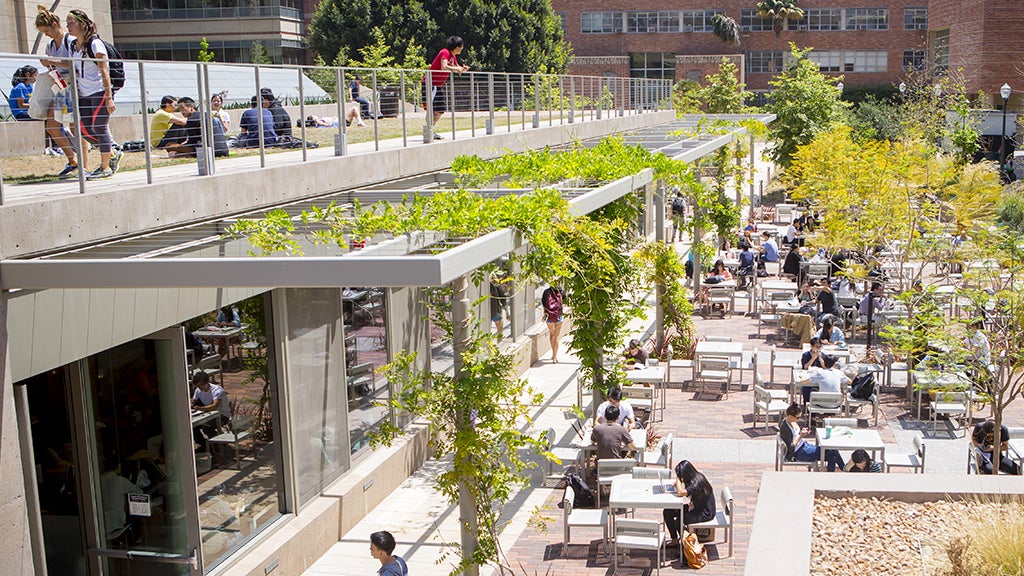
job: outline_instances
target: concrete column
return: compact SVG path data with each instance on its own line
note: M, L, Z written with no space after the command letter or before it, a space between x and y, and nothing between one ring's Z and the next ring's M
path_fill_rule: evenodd
M459 379L462 366L462 355L465 351L474 326L470 316L471 302L467 295L470 282L469 277L464 275L452 282L453 296L452 314L453 336L454 376ZM459 502L462 557L466 558L475 552L478 544L476 535L478 530L476 519L476 503L473 495L465 485L459 484ZM479 576L479 566L472 565L463 573L467 576ZM462 423L467 423L470 419L468 414L461 414L458 419Z
M19 437L9 357L9 337L5 321L0 326L0 403L0 478L5 479L0 484L0 531L4 536L0 541L0 565L4 574L15 576L35 576L28 521L28 515L24 482L19 480L23 477L22 456L19 446ZM7 319L7 297L0 298L0 318Z

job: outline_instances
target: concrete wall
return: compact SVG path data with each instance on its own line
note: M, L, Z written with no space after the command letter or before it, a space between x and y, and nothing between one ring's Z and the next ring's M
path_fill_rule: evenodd
M6 326L0 324L0 476L3 480L0 484L0 531L4 536L0 541L0 564L3 568L3 573L12 576L30 576L34 574L33 557L29 536L25 490L18 430L14 407L13 380L10 375L8 332ZM6 298L0 298L0 318L6 313L7 303Z
M368 184L386 181L445 168L459 155L476 154L486 157L496 157L507 151L535 149L667 122L674 118L674 111L663 111L577 123L571 126L543 127L523 132L504 133L343 157L333 157L282 165L277 162L259 171L259 185L240 185L239 173L171 180L125 189L114 189L64 197L51 197L23 204L10 204L0 207L0 257L5 258L68 247L211 218Z
M34 22L37 11L36 6L40 3L52 8L54 3L29 0L8 0L0 3L0 52L29 54L30 53L42 53L45 45L35 27ZM82 9L96 22L100 34L105 38L113 38L111 25L110 4L109 0L62 0L54 10L63 19L71 9ZM38 49L32 50L38 44Z

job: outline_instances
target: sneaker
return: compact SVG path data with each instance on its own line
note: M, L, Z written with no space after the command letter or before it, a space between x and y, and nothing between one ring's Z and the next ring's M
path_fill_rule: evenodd
M439 134L437 134L435 133L433 137L434 140L442 140L445 138Z
M105 169L100 167L95 170L87 175L86 178L88 180L107 178L113 176L114 172L111 168Z
M55 153L54 149L50 147L46 147L44 151L44 155L50 156L55 155Z
M79 169L79 165L75 164L75 165L68 163L64 168L64 169L57 174L57 179L67 179L71 178L76 175Z
M361 120L360 119L357 123L357 126L364 127L366 126L366 123Z
M64 151L60 148L52 148L52 155L57 156L62 156L64 155Z
M116 173L118 170L120 161L123 157L124 153L119 149L115 149L110 159L109 163L111 174Z

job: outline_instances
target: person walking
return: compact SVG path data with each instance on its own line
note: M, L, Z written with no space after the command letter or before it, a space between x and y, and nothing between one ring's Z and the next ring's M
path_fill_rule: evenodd
M463 51L464 41L460 36L450 36L446 42L446 47L440 50L430 65L428 73L423 79L422 83L424 106L429 100L432 104L433 117L430 126L433 133L433 127L447 110L447 104L444 86L451 72L461 73L469 70L469 66L460 65L456 58ZM441 135L435 133L433 138L437 140L444 139ZM428 77L430 81L430 85L428 90Z
M381 563L381 567L377 572L379 576L408 576L408 568L406 563L402 557L393 554L396 547L396 542L392 534L387 531L379 531L371 534L370 539L370 552L372 557L376 559Z
M549 341L552 353L552 363L558 364L557 356L564 311L563 306L564 291L560 288L555 286L550 286L542 292L541 301L543 307L545 320L549 331Z

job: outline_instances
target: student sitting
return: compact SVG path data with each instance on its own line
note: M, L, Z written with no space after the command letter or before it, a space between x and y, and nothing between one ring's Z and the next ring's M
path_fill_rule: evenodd
M165 142L164 139L173 126L183 127L186 123L187 118L178 112L179 104L176 97L169 95L165 95L161 100L161 105L160 109L156 111L151 122L149 137L150 146L157 149L162 149L170 142L174 142L178 136L174 134L169 142Z
M174 139L174 142L166 142L164 148L172 156L196 157L196 149L202 146L203 141L201 123L205 117L197 112L195 100L188 97L179 99L179 109L182 115L187 119L184 126L169 131L164 140ZM216 156L227 156L229 151L223 129L218 119L212 117L214 151Z
M264 98L262 108L256 107L259 99L256 95L251 98L251 108L243 112L239 124L241 132L237 139L236 147L259 147L259 120L262 116L263 130L263 146L273 146L277 142L278 136L274 128L274 119L268 107L270 102Z

